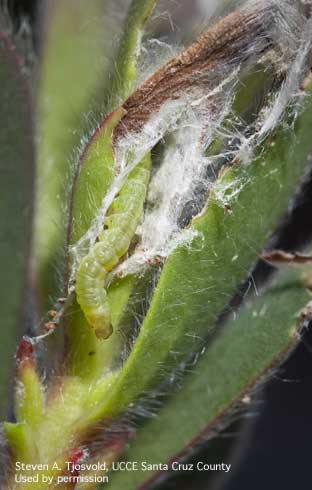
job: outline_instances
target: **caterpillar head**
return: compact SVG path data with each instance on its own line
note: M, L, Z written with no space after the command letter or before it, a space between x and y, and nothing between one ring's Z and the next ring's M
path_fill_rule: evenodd
M94 310L87 313L85 311L85 316L89 325L94 328L95 334L97 338L102 339L107 339L111 336L113 332L113 328L111 322L110 314L104 313L106 314L101 314L99 308Z

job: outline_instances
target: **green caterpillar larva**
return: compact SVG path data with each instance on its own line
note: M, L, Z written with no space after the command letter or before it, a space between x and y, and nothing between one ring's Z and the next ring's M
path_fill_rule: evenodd
M151 162L149 154L133 169L125 183L111 205L105 218L105 228L98 238L98 241L80 263L76 276L76 290L77 300L88 322L95 330L96 335L100 338L108 338L113 332L111 323L110 308L104 283L106 276L118 263L120 259L128 250L142 215L150 174Z

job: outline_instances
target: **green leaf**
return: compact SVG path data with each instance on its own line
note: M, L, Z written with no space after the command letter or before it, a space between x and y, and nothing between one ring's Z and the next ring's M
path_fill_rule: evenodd
M272 288L261 296L250 301L234 320L228 322L222 335L213 342L201 357L193 371L179 382L179 389L165 403L156 417L146 422L137 434L121 459L128 461L138 461L139 471L111 473L110 490L123 488L134 490L156 474L152 471L142 471L139 466L143 460L149 464L156 463L169 463L187 455L192 448L220 422L220 418L224 419L235 403L239 403L252 388L279 363L285 358L298 342L299 314L301 309L305 307L311 296L304 286L300 272L296 270L279 275Z
M291 128L286 129L282 124L273 138L268 137L263 150L250 165L239 164L225 169L217 180L210 194L206 210L192 222L191 228L199 233L190 244L177 248L169 257L165 265L138 337L119 377L110 399L105 401L101 413L89 414L95 418L115 415L126 408L128 404L154 384L162 381L180 361L184 361L187 354L197 350L214 326L216 318L225 307L239 285L244 279L248 270L256 260L291 198L305 169L310 146L310 130L312 122L311 97L307 97L304 109ZM312 83L306 93L311 94Z
M112 135L114 128L126 111L119 107L106 118L89 142L81 157L80 164L80 169L73 187L72 207L70 235L70 242L72 246L87 232L92 223L112 182L115 175L114 163L115 163L112 145Z
M28 265L31 225L32 219L34 164L32 112L26 79L24 75L22 66L10 42L4 35L0 33L0 106L2 123L0 129L0 210L1 214L0 233L0 255L2 274L0 297L1 301L1 331L0 354L1 359L0 382L0 416L5 414L8 395L8 379L13 366L13 355L17 339L22 330L20 326L21 314L25 297L25 284Z
M116 62L115 76L110 91L113 103L119 103L127 97L132 90L137 77L137 61L138 47L143 33L143 29L145 24L149 18L158 0L133 0L130 6L124 28L124 32L121 40Z
M74 157L73 152L80 148L81 141L89 131L89 114L103 104L103 92L99 103L99 93L103 86L107 75L112 48L108 49L107 40L115 34L114 23L105 16L104 4L103 0L91 0L87 2L80 0L58 0L48 2L43 24L43 33L44 39L41 57L38 108L38 156L37 189L34 247L38 291L44 311L51 306L55 298L63 293L66 264L65 258L71 185L74 172L73 163Z
M114 156L112 146L112 133L115 126L124 114L123 108L119 107L105 119L89 141L81 158L79 173L74 184L72 199L72 207L69 240L72 246L86 233L97 213L115 175ZM124 338L118 330L118 326L137 280L133 276L113 282L108 291L108 297L112 312L113 334L106 342L100 342L93 331L86 323L84 316L76 302L69 317L67 327L68 350L67 355L67 368L70 373L82 376L94 376L101 373L107 366L111 365L120 349ZM137 48L141 38L144 26L158 0L133 0L128 11L116 61L115 77L109 87L110 98L113 104L125 98L133 87L136 79Z
M14 423L4 422L3 427L5 436L10 445L11 451L16 455L18 454L22 461L29 461L30 457L28 449L31 445L32 437L33 435L28 427L24 424L18 423L20 424Z
M18 377L19 383L19 389L16 393L15 406L15 413L17 422L23 423L27 423L30 429L35 430L40 424L44 416L44 396L43 392L44 390L42 384L35 367L31 365L19 369L19 373Z
M70 239L71 245L75 245L80 238L87 232L115 176L114 157L112 146L112 133L115 126L125 112L120 106L104 121L89 143L81 159L80 170L74 185ZM76 300L67 319L66 329L67 347L67 369L70 374L97 378L113 361L122 341L122 336L117 328L120 319L133 289L135 278L131 277L123 279L112 284L108 292L108 298L111 305L114 332L110 339L103 342L97 338L93 329L88 325L82 312ZM118 295L116 289L118 283Z

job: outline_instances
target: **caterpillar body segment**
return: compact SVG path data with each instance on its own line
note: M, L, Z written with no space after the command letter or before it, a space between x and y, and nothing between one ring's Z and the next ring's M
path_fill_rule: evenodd
M142 216L150 174L151 162L149 154L135 167L111 205L104 221L105 227L99 237L97 242L83 259L76 274L76 290L77 300L84 314L89 325L93 327L97 336L105 339L111 336L113 330L111 322L110 308L104 283L107 275L118 263L121 257L126 254L128 250Z

